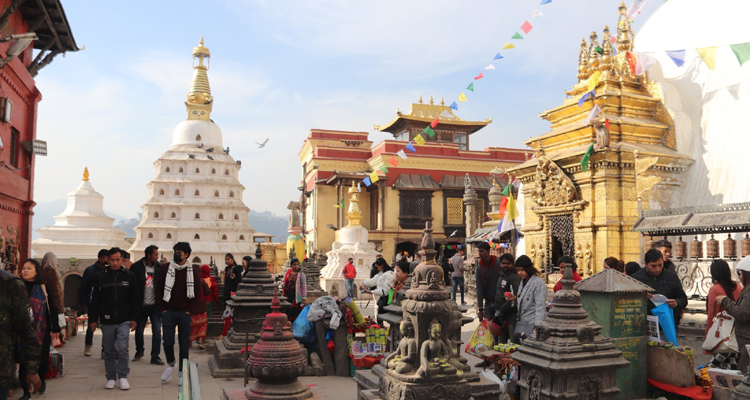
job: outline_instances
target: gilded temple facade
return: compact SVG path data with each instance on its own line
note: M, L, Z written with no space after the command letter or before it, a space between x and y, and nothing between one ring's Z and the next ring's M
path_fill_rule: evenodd
M579 56L578 83L569 91L562 105L539 114L552 125L549 132L524 142L536 152L534 158L507 171L523 181L525 217L526 254L535 255L535 264L550 273L560 255L574 256L583 274L590 275L601 270L604 259L611 256L628 261L638 261L642 259L641 236L631 229L638 219L641 208L669 207L672 190L680 184L679 177L693 161L677 152L673 122L663 103L661 91L634 62L628 63L633 47L633 35L625 5L621 4L614 38L606 25L600 43L597 32L592 32L588 41L582 40ZM594 148L589 163L581 163L591 144Z

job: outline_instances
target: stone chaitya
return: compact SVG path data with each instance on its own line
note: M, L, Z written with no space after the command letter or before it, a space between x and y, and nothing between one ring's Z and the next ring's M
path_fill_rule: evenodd
M615 400L620 390L616 385L616 369L629 365L628 361L622 358L622 352L617 349L613 342L601 335L602 327L588 319L588 315L582 306L580 293L573 289L575 282L572 276L572 268L566 268L562 281L562 289L555 294L553 307L543 322L538 325L535 334L523 342L512 358L520 363L520 374L521 398L531 400L566 399L593 400Z
M214 377L244 377L244 359L239 354L241 349L246 345L247 340L252 346L260 339L263 319L269 312L277 285L267 268L267 262L262 259L262 251L257 246L254 260L251 261L247 272L244 276L234 296L226 302L233 308L233 321L232 326L224 340L216 342L215 354L209 359L209 365ZM289 304L286 300L281 300L281 307L286 308Z

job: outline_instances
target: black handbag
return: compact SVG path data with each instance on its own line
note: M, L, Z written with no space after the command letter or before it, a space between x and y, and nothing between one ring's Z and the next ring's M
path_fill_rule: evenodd
M513 342L519 344L524 340L531 336L535 328L535 324L531 322L523 321L518 320L516 323L515 329L513 337Z

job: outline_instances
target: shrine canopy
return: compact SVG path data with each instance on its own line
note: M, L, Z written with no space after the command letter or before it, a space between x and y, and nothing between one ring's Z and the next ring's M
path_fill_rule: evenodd
M634 231L639 232L645 235L658 236L694 235L720 233L750 232L750 203L736 203L721 205L644 211L642 216L633 227Z

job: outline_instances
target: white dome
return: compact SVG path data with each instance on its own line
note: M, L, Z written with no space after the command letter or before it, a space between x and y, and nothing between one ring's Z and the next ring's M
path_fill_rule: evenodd
M223 149L222 133L220 128L213 122L209 120L185 120L178 124L174 129L172 147L191 146L196 146L202 142L205 148L212 147Z
M750 31L745 20L750 7L746 0L713 0L708 7L703 0L668 1L658 9L641 28L635 38L635 50L639 52L654 52L659 62L649 70L648 77L662 85L665 104L674 119L678 151L689 156L695 160L684 176L682 187L677 190L674 207L743 202L750 198L750 183L741 172L747 170L746 146L741 145L747 142L743 113L750 108L750 61L742 67L728 45L750 42ZM718 46L714 70L709 70L694 48ZM666 55L665 50L686 50L684 66L679 67Z

